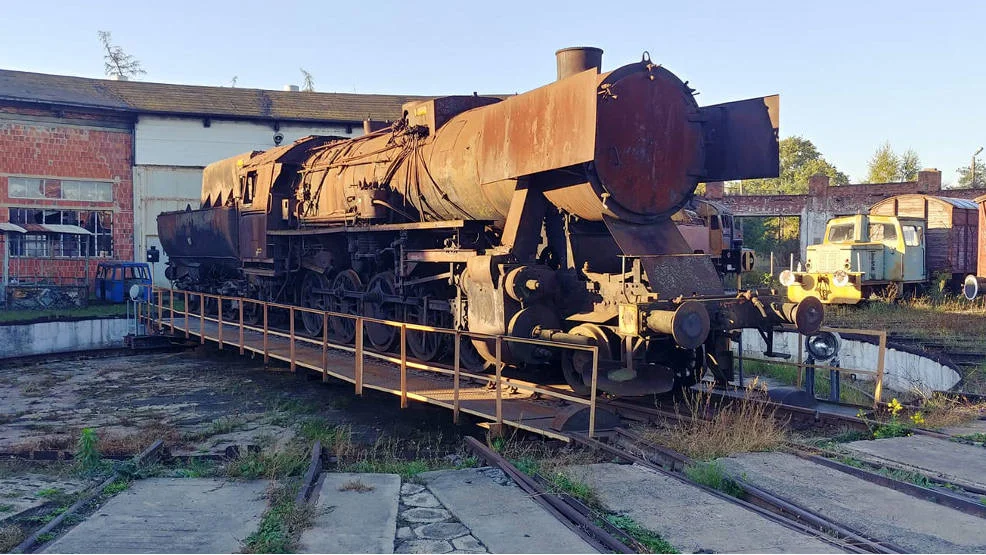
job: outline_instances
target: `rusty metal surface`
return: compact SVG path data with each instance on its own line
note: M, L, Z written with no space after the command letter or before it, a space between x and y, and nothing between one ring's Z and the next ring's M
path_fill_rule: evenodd
M556 51L557 78L560 80L578 73L592 69L598 74L601 68L603 50L595 47L570 47Z
M705 123L706 167L704 181L719 181L773 177L779 177L779 96L774 95L702 107L701 113Z
M234 208L215 208L207 210L193 210L160 214L157 219L158 231L162 246L171 259L219 259L238 260L239 249L238 228L239 211Z

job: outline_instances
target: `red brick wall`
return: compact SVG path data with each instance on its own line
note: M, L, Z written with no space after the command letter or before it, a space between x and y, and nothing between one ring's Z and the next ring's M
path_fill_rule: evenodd
M120 119L97 114L52 112L0 105L0 112L6 116L0 119L0 221L8 221L10 206L17 207L113 211L113 260L133 260L133 244L132 126ZM8 196L8 175L110 181L114 182L112 202L73 201L56 199L13 199ZM85 277L85 258L58 258L40 259L11 257L10 262L11 277L27 280L42 276L62 281ZM30 116L52 117L52 123L32 121ZM100 259L92 258L89 265L91 278Z

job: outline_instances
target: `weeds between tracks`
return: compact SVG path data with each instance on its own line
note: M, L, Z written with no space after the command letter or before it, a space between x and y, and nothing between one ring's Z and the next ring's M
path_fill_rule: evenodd
M765 397L765 387L755 380L746 389L745 397L739 398L719 397L708 387L695 391L686 391L684 401L674 409L680 418L673 421L667 420L657 427L637 428L638 433L649 442L666 446L697 460L708 460L727 456L735 453L773 450L783 445L787 438L784 423L776 416L776 408L762 402Z

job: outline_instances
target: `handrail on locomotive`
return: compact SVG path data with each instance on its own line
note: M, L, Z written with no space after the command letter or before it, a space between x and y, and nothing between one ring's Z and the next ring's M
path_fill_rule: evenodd
M820 328L823 311L816 299L790 304L772 292L753 290L727 295L712 255L693 253L672 219L701 182L778 176L778 99L775 95L699 108L692 88L649 58L600 74L598 49L559 50L557 81L511 97L454 96L406 103L401 117L391 125L356 138L306 137L291 144L221 160L204 169L201 208L161 214L157 219L161 241L169 257L167 276L180 289L296 304L310 308L475 332L598 346L602 360L598 388L609 393L635 395L664 392L693 382L708 368L720 380L732 379L730 336L742 328L757 328L766 334L773 326L790 322L807 334ZM520 344L507 347L502 359L513 365L543 368L559 361L567 382L579 393L590 389L588 362L575 354L560 357L553 350ZM345 318L329 318L326 331L321 318L301 314L304 327L313 337L327 331L344 343L355 341L355 329ZM413 356L425 361L442 359L450 347L448 339L418 332L409 342ZM465 344L472 367L496 360L493 342L479 338ZM393 328L370 324L364 332L372 347L385 352L397 343Z

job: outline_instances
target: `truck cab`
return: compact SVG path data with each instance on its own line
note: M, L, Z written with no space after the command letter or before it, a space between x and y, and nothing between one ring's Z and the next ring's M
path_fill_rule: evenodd
M812 295L829 304L855 304L868 297L876 289L897 283L896 294L901 292L904 284L920 283L927 280L927 271L925 263L926 246L924 233L926 224L924 219L859 214L852 216L834 218L828 222L822 244L808 246L804 271L784 270L780 282L788 287L788 299L797 302Z

